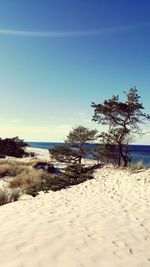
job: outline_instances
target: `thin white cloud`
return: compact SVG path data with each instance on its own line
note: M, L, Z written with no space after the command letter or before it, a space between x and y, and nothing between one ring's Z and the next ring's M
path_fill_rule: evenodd
M28 37L40 37L54 38L73 37L99 36L102 35L111 34L125 31L132 30L142 27L146 26L150 26L150 23L142 23L140 24L135 24L123 26L119 26L106 28L96 29L98 30L82 31L70 31L56 32L50 31L46 32L38 31L30 31L22 30L10 29L6 29L0 28L0 35L16 36Z

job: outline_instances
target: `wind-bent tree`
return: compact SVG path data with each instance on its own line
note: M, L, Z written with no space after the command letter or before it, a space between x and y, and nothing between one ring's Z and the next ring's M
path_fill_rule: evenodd
M68 162L66 163L76 162L81 163L82 158L84 158L88 150L87 144L88 144L96 140L98 131L96 129L92 130L82 126L77 126L79 127L75 127L72 131L70 131L69 135L68 135L64 145L58 146L53 147L55 148L49 149L50 155L60 162Z
M60 162L69 163L74 163L78 161L78 152L73 150L69 145L65 144L63 145L57 145L50 149L49 148L50 157L54 158L55 159Z
M132 87L134 88L130 88L129 92L124 92L126 97L126 101L122 103L119 99L119 96L114 96L110 99L104 101L103 104L96 104L92 102L92 106L94 109L94 115L92 119L94 121L109 126L108 132L101 133L100 138L101 141L104 146L106 154L111 158L113 154L113 149L115 149L115 156L114 161L119 165L123 163L125 167L131 160L128 149L128 143L138 134L143 134L141 129L139 125L143 123L146 120L150 120L150 115L143 112L144 108L142 103L140 101L140 97L136 88L137 87ZM111 151L112 155L108 153L106 153Z
M86 145L96 140L98 132L96 129L92 129L92 130L88 128L81 126L77 126L79 127L76 127L71 131L70 132L68 136L67 135L66 143L70 145L71 147L75 148L78 153L78 162L81 163L82 158L84 158L89 149Z

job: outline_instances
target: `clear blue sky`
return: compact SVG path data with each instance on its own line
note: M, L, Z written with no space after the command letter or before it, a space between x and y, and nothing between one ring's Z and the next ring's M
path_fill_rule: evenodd
M93 111L90 106L92 101L99 103L115 94L122 95L123 91L135 85L138 89L147 112L150 112L150 0L128 0L124 1L118 0L0 0L0 123L0 137L18 136L29 141L63 141L72 126L83 125L89 127L103 129L91 120ZM147 135L136 142L149 145L150 135ZM147 132L148 126L143 126Z

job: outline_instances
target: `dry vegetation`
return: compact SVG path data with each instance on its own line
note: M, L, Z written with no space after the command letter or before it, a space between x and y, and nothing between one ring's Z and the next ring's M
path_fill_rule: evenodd
M33 167L39 162L41 163L41 160L36 159L35 160L31 160L31 161L26 163L14 160L6 160L0 161L0 178L9 177L10 177L10 179L8 183L8 187L12 189L10 190L0 191L0 205L2 205L10 202L14 200L13 194L20 191L22 193L30 193L31 195L35 195L34 192L36 192L40 191L42 180L48 177L50 178L50 176L46 171L42 170L38 170ZM44 160L43 163L45 163Z
M23 162L15 161L4 160L0 162L0 178L7 176L13 177L18 174L22 172L22 171L26 166Z
M79 184L85 181L93 178L92 174L93 170L89 170L80 164L74 164L67 166L64 170L60 175L52 174L48 173L46 170L36 169L37 164L40 163L47 164L51 164L46 161L42 161L38 159L33 159L28 162L22 162L15 160L4 160L0 161L0 178L9 177L8 184L8 190L0 190L0 205L2 205L18 200L21 193L31 194L29 195L36 196L40 190L46 192L49 190L55 191L63 189L73 185ZM130 164L126 169L132 173L144 169L144 165L142 161L140 161L135 164Z
M11 202L17 201L20 195L20 191L18 189L8 190L1 190L0 188L0 206Z
M16 175L9 183L9 187L12 188L20 188L22 193L29 193L34 196L35 195L36 195L36 192L40 191L41 186L42 182L45 178L46 177L50 178L50 175L45 172L46 171L41 170L37 170L29 166L26 166L24 170L19 174ZM34 193L35 191L35 194Z
M4 160L0 161L0 178L7 177L5 176L14 177L17 175L21 173L29 168L34 167L40 162L41 163L45 163L49 164L48 163L47 161L43 161L38 159L34 159L28 162L22 162L14 160Z
M130 165L129 163L127 169L131 172L135 172L146 169L146 167L144 165L143 161L139 161L134 164L130 163Z
M42 163L46 164L50 167L50 163L36 159L34 159L29 162L25 163L18 161L12 161L4 160L0 162L0 177L3 178L7 176L8 186L11 190L18 190L18 192L23 193L29 194L33 196L37 195L40 190L46 192L49 190L55 191L60 190L73 185L78 184L87 180L93 178L92 171L88 171L80 164L76 164L66 167L63 172L59 175L48 173L48 170L37 169L36 167L39 162L40 166ZM7 203L13 201L14 198L9 196L7 191L1 191L1 203Z

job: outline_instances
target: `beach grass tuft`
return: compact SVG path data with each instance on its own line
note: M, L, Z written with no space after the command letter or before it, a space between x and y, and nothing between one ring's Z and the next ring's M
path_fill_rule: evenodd
M5 190L0 189L0 206L2 205L16 201L17 201L20 195L20 191L18 189L8 190L5 189Z
M22 162L17 161L13 160L15 161L12 161L7 160L5 161L0 162L0 178L2 178L6 176L14 177L15 176L20 173L26 168L26 164Z
M135 164L129 163L131 164L128 164L127 168L130 172L134 172L138 171L143 170L146 168L144 165L143 161L141 159L139 162L138 160Z

